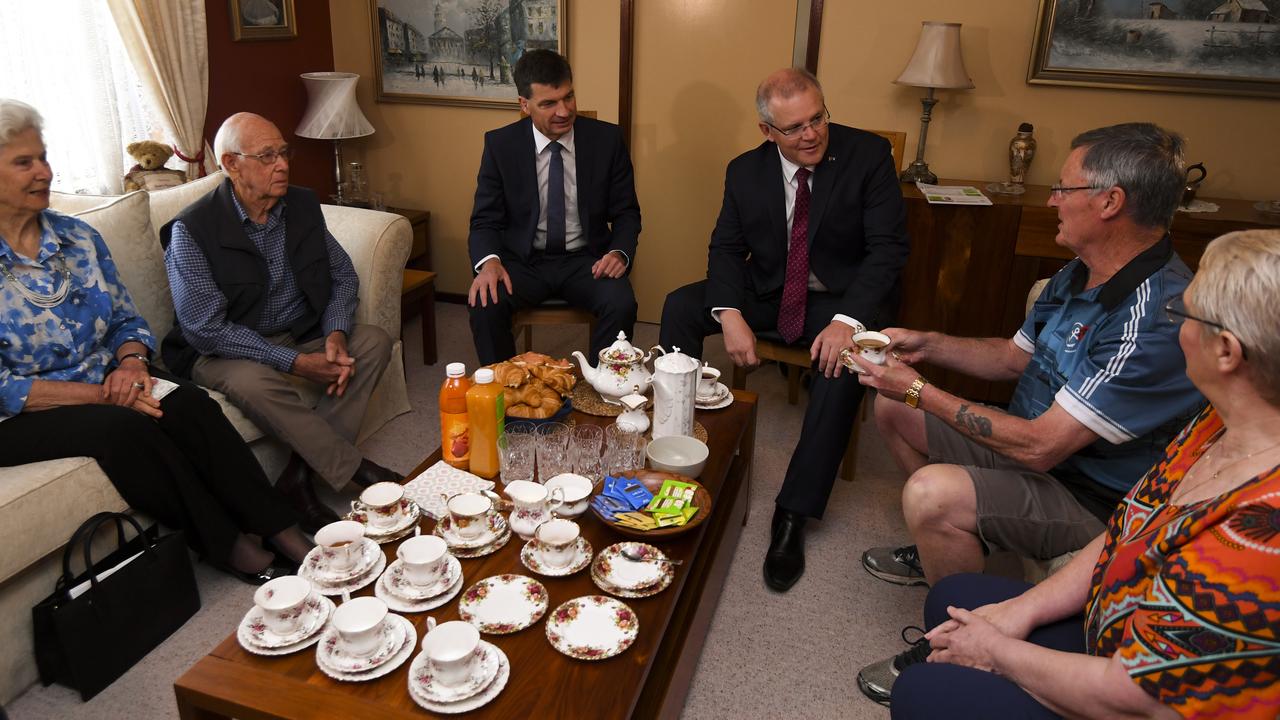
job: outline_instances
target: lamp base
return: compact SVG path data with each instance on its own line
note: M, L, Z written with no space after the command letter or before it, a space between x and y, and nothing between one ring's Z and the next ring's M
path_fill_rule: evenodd
M928 165L921 160L915 160L904 170L900 174L899 178L901 182L923 182L927 184L936 184L938 179L936 174L930 171Z

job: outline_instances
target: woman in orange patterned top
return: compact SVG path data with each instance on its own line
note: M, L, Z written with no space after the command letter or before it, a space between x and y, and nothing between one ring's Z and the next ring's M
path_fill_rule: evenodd
M1171 321L1181 321L1180 339L1189 377L1211 403L1166 450L1165 458L1122 500L1107 529L1060 571L1035 587L991 575L956 575L935 585L926 603L927 651L922 641L919 662L903 668L893 687L892 717L1198 717L1273 718L1280 716L1280 335L1275 310L1280 307L1280 230L1234 232L1210 243L1183 302L1172 301L1166 309Z

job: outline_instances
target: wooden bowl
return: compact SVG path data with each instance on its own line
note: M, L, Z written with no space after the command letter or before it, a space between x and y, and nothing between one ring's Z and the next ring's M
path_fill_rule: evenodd
M689 477L668 472L651 470L639 470L622 473L623 476L638 479L652 494L657 494L666 478L696 485L693 505L699 508L698 512L686 525L666 527L647 531L630 528L606 519L594 505L590 506L591 511L600 522L623 536L640 540L660 540L681 534L698 526L709 516L712 510L712 497L705 487Z

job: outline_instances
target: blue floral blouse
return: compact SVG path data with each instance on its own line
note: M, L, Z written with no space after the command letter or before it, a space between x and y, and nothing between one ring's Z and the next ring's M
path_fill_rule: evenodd
M101 235L86 222L48 209L40 215L41 241L35 261L18 255L0 235L0 261L17 280L36 293L50 294L63 285L63 264L71 273L71 289L63 302L47 310L30 303L0 272L0 421L15 416L24 409L34 380L66 381L101 384L112 364L117 350L124 342L139 341L154 351L156 342L144 319L140 316L126 288L120 282L116 267Z

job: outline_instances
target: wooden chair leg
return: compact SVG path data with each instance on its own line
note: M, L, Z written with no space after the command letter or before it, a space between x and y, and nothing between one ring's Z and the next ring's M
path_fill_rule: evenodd
M427 288L423 297L421 313L422 319L422 330L423 358L424 364L433 365L437 363L437 343L436 322L434 310L434 285Z
M746 389L746 379L747 373L746 369L740 366L734 365L732 373L732 383L731 387L734 389Z
M782 366L786 372L788 387L788 403L791 405L797 405L799 397L801 377L802 371L796 367L782 363Z

